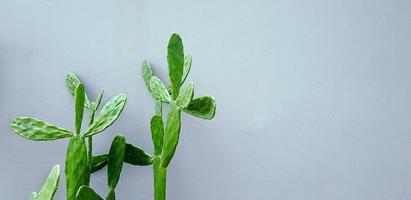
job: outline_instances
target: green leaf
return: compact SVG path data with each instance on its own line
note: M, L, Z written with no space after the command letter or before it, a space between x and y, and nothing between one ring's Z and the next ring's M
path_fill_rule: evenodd
M101 169L107 165L108 155L109 154L103 154L95 156L92 157L91 168L91 173L93 173Z
M80 134L81 130L81 125L83 117L84 111L85 94L84 89L84 85L82 84L78 84L78 85L75 92L75 122L76 134Z
M134 145L126 143L125 150L124 162L128 163L129 164L143 166L152 164L152 156L144 151L138 147ZM92 173L99 170L105 166L107 165L108 155L109 154L100 154L102 155L93 156L92 161Z
M190 81L188 84L185 84L181 87L180 92L180 93L177 99L177 103L178 107L182 109L182 108L186 108L190 103L193 98L194 94L194 87L193 82Z
M117 135L113 140L109 153L108 162L107 164L108 168L108 187L114 190L119 180L121 172L125 154L125 139L122 135Z
M184 61L183 76L183 78L181 83L182 85L185 81L190 71L192 63L192 57L191 55L187 55L186 57L185 55Z
M161 167L166 168L169 164L176 150L179 139L180 130L181 124L181 115L180 111L175 103L174 102L170 104L170 109L167 118L165 134L165 141L163 150L161 156Z
M163 121L161 116L155 115L151 118L150 124L152 139L154 147L154 153L155 155L159 155L161 154L164 141L164 126Z
M88 165L87 156L87 152L86 145L84 140L81 136L77 135L70 139L66 154L66 164L65 168L66 180L66 186L67 200L76 200L76 195L79 188L83 185L88 185L90 178L90 169Z
M205 119L212 119L215 115L216 108L216 104L214 98L209 96L206 96L198 98L192 100L188 106L184 109L183 110L187 113L191 114L191 115Z
M138 147L134 145L130 144L127 143L125 146L125 151L124 162L134 165L138 165L143 166L152 164L152 159L151 155L147 153Z
M94 105L93 108L94 106L93 110L96 111L99 107L101 103L102 99L104 95L104 89L100 89L99 92L99 93L96 99L95 103L92 104Z
M88 137L101 132L105 130L107 128L112 124L114 123L121 113L126 103L127 98L126 95L122 94L118 94L118 95L111 98L109 102L103 107L98 117L97 118L88 128L83 134L84 137Z
M81 82L74 73L68 73L66 76L66 83L70 93L74 96L75 96L75 91L78 85L82 83ZM89 109L91 109L91 103L88 98L86 93L85 95L85 107Z
M97 97L95 102L91 102L92 105L91 106L89 118L90 122L89 120L89 125L91 125L94 121L95 112L96 112L100 105L104 94L104 90L100 88L99 93Z
M171 37L168 44L168 52L167 56L168 66L169 76L171 84L173 99L176 99L179 93L180 86L182 82L183 75L184 61L184 53L182 40L179 35L174 33Z
M53 125L35 118L27 117L17 117L12 120L11 125L12 130L19 135L27 139L39 141L43 141L54 140L74 136L71 132L67 130Z
M171 101L171 97L163 83L158 77L154 76L153 75L150 81L150 86L152 94L154 98L163 102L169 102Z
M33 200L52 200L58 187L59 180L60 176L60 169L59 165L55 165L50 172L47 179L41 189L39 193L34 192L32 193L31 198Z
M150 82L151 78L153 75L150 64L148 60L144 60L142 64L142 73L144 82L146 86L150 93L151 93Z
M77 196L77 200L103 200L92 188L86 185L84 185L80 187L76 196Z

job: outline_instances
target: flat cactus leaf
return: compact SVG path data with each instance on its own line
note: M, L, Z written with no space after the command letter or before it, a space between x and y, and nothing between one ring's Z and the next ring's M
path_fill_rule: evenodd
M81 82L77 76L73 73L68 73L66 76L66 83L69 91L73 96L73 97L75 96L75 92L76 88ZM88 98L86 93L85 95L85 107L89 109L91 109L91 103Z
M144 166L152 164L152 156L144 151L140 148L134 145L126 143L125 149L124 162L130 164L135 165ZM107 165L108 155L109 154L103 154L95 156L92 157L92 161L91 172L93 173L101 169Z
M114 190L119 180L121 172L125 154L125 139L122 135L117 135L113 140L109 153L108 161L107 163L108 169L107 173L108 177L108 184L109 188Z
M67 200L76 200L76 195L79 188L83 185L88 185L90 178L90 169L88 165L86 144L84 140L81 136L77 135L70 139L66 154L66 164L65 168L66 182L66 186Z
M158 100L164 102L169 102L171 101L171 97L163 83L158 77L154 76L153 75L150 81L150 86L153 97Z
M193 98L194 94L194 86L193 82L190 81L188 84L185 84L181 87L179 96L177 98L177 103L178 107L182 109L187 107L190 103Z
M161 116L155 115L154 115L151 120L150 122L150 126L153 144L154 146L154 153L155 155L159 155L161 154L164 142L164 124Z
M161 167L166 168L169 164L176 150L178 142L179 142L179 138L181 123L181 113L174 101L170 105L170 109L167 118L165 134L165 141L161 156Z
M91 187L84 185L79 188L79 189L76 196L77 198L77 200L103 200Z
M187 107L183 109L183 111L194 116L205 119L212 119L215 115L216 108L216 104L214 98L209 96L205 96L199 98L193 99Z
M84 110L85 94L84 89L84 85L80 83L79 85L78 83L75 93L75 124L76 134L80 134L81 130L81 126L83 118Z
M184 59L183 77L182 80L181 84L183 84L185 81L191 69L192 61L192 56L190 55L186 55Z
M183 77L184 59L184 53L182 40L179 35L174 33L171 37L169 41L167 49L168 51L167 55L168 67L169 78L171 83L172 93L173 99L176 99L179 93L179 91L182 81Z
M151 78L153 75L152 70L150 64L148 60L144 60L142 64L142 69L141 69L143 77L144 82L149 92L151 93L150 82Z
M91 173L93 173L101 169L107 165L108 155L109 154L100 154L102 155L92 156L91 167Z
M102 109L99 115L83 134L84 137L88 137L101 132L105 130L107 128L112 124L114 123L121 113L126 103L127 99L126 95L122 94L118 94L110 99L110 100Z
M39 193L33 192L31 195L31 199L34 200L52 200L58 187L59 180L60 176L60 169L59 165L55 165L50 172L47 178Z
M134 145L126 143L125 147L125 151L124 162L134 165L138 165L143 166L152 164L152 156L144 151L138 147Z
M74 136L70 131L56 126L35 118L27 117L17 117L12 120L11 125L12 130L19 135L27 139L38 141L46 141L59 139Z

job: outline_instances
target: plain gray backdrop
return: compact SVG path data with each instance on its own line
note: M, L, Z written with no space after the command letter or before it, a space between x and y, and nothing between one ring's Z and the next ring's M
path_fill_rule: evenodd
M0 200L27 199L32 191L38 191L52 166L58 164L63 165L68 139L49 142L35 142L26 140L12 133L9 127L10 120L17 115L34 116L60 126L73 129L73 99L66 89L65 74L74 71L83 81L90 96L93 100L101 87L105 89L104 103L112 96L120 92L128 94L128 100L125 110L114 126L94 138L95 153L106 153L114 135L120 133L126 136L128 141L152 152L152 147L148 124L154 109L154 104L144 85L140 72L140 64L145 58L150 60L156 73L167 83L166 47L170 35L175 31L182 36L186 52L193 55L193 64L189 79L195 82L196 96L213 95L217 102L217 115L211 122L184 114L180 143L169 170L168 185L168 200L248 200L252 199L305 200L411 200L411 0L296 1L258 0L253 1L229 0L187 1L133 0L74 0L70 1L50 0L0 0ZM153 199L151 167L137 167L125 164L116 194L119 200ZM107 190L105 169L92 176L92 186L103 196ZM65 181L63 175L56 200L65 200Z

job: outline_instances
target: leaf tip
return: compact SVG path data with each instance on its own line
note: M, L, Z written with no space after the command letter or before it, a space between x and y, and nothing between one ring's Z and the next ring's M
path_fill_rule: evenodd
M212 96L210 96L210 98L212 101L212 108L211 115L206 119L210 120L214 118L216 113L216 102L214 97Z
M61 165L57 164L55 165L54 165L52 169L58 171L60 171L60 166Z

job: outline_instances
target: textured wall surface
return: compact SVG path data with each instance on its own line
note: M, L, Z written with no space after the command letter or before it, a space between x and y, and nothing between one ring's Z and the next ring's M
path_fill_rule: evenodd
M189 79L194 81L197 95L214 95L218 104L216 119L207 122L184 114L180 144L169 171L168 196L170 200L248 200L252 199L311 200L411 200L411 4L410 0L292 1L257 0L253 1L230 1L214 0L202 1L122 0L59 1L43 0L0 0L0 199L28 199L30 192L38 190L51 167L57 163L63 165L68 139L51 142L30 142L12 133L9 127L10 119L17 115L35 116L63 127L74 128L73 99L66 89L64 77L67 72L76 72L83 81L93 99L99 88L105 88L106 100L120 91L126 93L129 98L124 112L115 125L95 138L95 153L107 152L114 134L122 133L132 142L151 152L152 148L148 125L153 109L153 102L144 85L140 72L140 63L146 58L152 62L155 71L166 82L166 45L171 32L181 33L187 52L193 55L193 66ZM126 165L117 190L118 200L152 199L152 168ZM106 191L106 173L104 169L93 176L92 184L101 195ZM63 178L56 199L63 200L65 192Z

